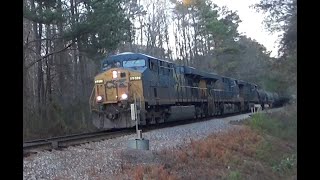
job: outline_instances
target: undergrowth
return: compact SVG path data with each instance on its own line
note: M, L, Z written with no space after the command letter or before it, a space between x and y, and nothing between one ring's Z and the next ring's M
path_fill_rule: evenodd
M244 125L224 133L213 134L202 140L191 140L191 143L185 147L161 151L158 156L161 161L154 165L135 165L122 170L126 177L125 179L137 179L135 180L150 179L164 180L171 179L221 179L229 180L252 179L296 179L297 157L297 152L296 148L297 144L297 116L296 106L292 105L278 112L262 114L255 114L248 120L243 123Z

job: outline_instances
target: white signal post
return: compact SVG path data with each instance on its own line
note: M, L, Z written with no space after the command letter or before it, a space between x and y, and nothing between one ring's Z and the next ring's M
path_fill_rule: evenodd
M134 93L134 104L131 104L131 119L134 121L136 121L136 130L138 139L139 139L143 138L141 136L141 130L138 129L138 122L139 116L138 118L139 114L138 112L139 110L137 108L137 103L136 98Z
M141 130L138 129L139 112L141 107L141 99L138 100L140 100L139 105L140 105L137 109L137 101L134 93L134 103L130 105L131 111L131 119L136 121L136 126L137 136L139 136L135 139L131 140L129 140L128 145L128 147L132 149L149 150L149 140L147 139L142 138L142 135Z

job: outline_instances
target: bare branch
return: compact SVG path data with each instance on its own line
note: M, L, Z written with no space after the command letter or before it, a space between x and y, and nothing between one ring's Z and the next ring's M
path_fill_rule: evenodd
M35 50L30 47L26 47L26 50L28 50L32 52L37 56L42 57L39 55L38 54Z
M70 47L71 47L74 42L71 43L67 45L67 46L60 50L53 52L47 54L43 56L35 61L31 63L27 66L26 65L26 69L28 69L34 65L36 63L43 60L49 56L53 55L54 54L59 53L64 51Z
M62 39L62 37L56 37L56 38L54 37L58 35L55 35L50 38L36 39L29 42L27 40L26 45L36 42L40 41L51 40L51 41L54 40L58 39Z

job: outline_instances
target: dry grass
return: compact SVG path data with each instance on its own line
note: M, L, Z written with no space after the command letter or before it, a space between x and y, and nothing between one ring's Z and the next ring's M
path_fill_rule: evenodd
M159 155L163 161L162 165L156 166L137 166L128 170L124 170L124 173L129 174L134 174L133 179L137 180L148 179L210 179L216 179L227 178L231 172L231 177L238 177L238 173L235 170L237 166L243 165L243 160L245 156L248 160L254 158L257 147L262 140L262 137L248 128L244 128L239 130L235 130L229 133L225 133L217 135L212 135L203 140L197 141L192 141L188 147L178 149L162 151Z
M117 179L121 180L125 179L140 180L146 180L144 179L151 180L177 180L178 178L173 174L169 172L169 169L167 169L162 165L152 165L146 166L139 165L129 168L125 168L127 169L123 170L123 174L117 176L112 179Z
M127 168L122 171L128 179L142 180L143 179L158 179L156 180L169 179L292 179L296 179L296 136L296 123L294 122L294 108L285 108L285 112L281 112L263 117L254 117L253 124L252 123L230 131L226 133L215 134L210 136L205 139L196 141L191 140L191 142L188 146L175 149L168 149L161 152L158 155L161 162L157 165L140 165ZM266 123L266 119L272 119Z

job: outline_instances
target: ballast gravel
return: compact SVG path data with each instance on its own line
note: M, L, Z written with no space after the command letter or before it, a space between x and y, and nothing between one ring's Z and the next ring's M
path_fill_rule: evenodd
M60 150L45 151L23 158L23 179L70 179L74 180L97 179L93 177L103 177L103 179L112 179L111 177L118 174L126 163L140 163L144 164L148 162L155 162L153 154L167 148L174 148L189 143L191 139L196 140L204 138L213 133L223 132L235 127L228 122L240 120L249 117L249 113L225 118L216 118L211 120L199 122L161 129L154 130L143 133L143 138L148 139L150 144L150 151L128 149L127 145L129 139L135 139L137 135L129 135L103 141L84 144L77 146L73 146Z

